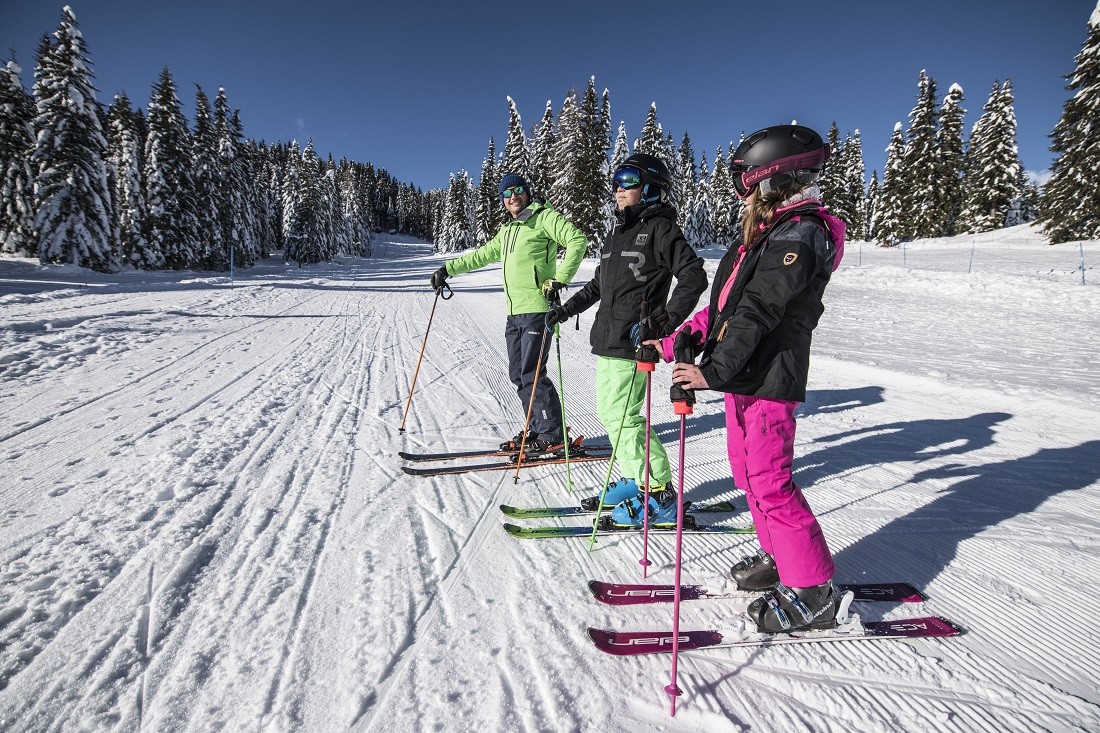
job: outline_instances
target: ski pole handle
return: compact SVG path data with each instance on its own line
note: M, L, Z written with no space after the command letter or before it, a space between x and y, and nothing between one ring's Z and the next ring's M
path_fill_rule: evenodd
M636 346L635 357L639 371L648 372L654 372L659 356L656 348L643 342L650 338L648 323L650 315L650 304L648 300L643 300L640 307L638 327L638 342Z
M675 337L673 348L676 363L694 364L694 336L689 328L684 328ZM674 413L678 415L687 415L692 414L695 401L694 389L686 389L675 382L670 389L670 399L673 404Z

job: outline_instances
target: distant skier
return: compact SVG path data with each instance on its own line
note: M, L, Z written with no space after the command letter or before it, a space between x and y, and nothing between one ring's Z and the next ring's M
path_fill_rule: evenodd
M735 484L744 489L762 550L732 566L732 576L741 589L765 591L747 610L762 632L780 632L835 626L836 600L833 585L834 563L819 524L792 475L796 407L805 397L812 332L823 312L822 295L843 254L844 224L822 208L817 182L830 152L818 133L804 126L782 125L762 129L745 138L734 152L731 164L737 193L745 202L742 246L730 250L718 265L708 305L684 325L703 343L700 365L676 364L672 379L687 388L719 390L725 393L728 453ZM673 336L661 341L664 358L671 362Z
M597 413L611 440L618 440L615 456L622 479L607 490L603 501L611 506L637 495L645 474L645 421L641 414L645 393L645 380L635 373L636 347L641 337L658 338L672 332L695 307L708 284L703 264L676 223L676 209L666 201L672 182L667 166L657 156L636 153L625 159L613 175L616 224L605 240L593 278L563 306L551 306L546 319L551 326L600 303L589 337L593 353L597 355L596 375ZM672 477L668 457L655 431L650 430L650 487L657 509L656 522L675 522L676 494L666 488ZM641 524L642 516L624 517L619 523ZM643 301L647 304L647 323L639 323ZM581 504L594 508L600 499L594 496Z
M549 298L556 300L558 290L571 281L584 257L587 242L584 234L549 205L534 199L530 185L519 173L508 173L501 178L499 189L503 204L512 218L484 245L443 265L431 277L431 288L439 290L450 276L477 270L495 262L501 262L504 291L508 313L505 331L509 362L509 378L516 387L522 406L524 424L533 386L537 381L530 430L524 443L523 430L500 446L502 450L519 450L521 442L534 453L554 452L563 448L564 436L560 399L554 385L546 375L545 358L537 376L535 373L546 330L545 317ZM559 267L557 255L559 244L567 250Z

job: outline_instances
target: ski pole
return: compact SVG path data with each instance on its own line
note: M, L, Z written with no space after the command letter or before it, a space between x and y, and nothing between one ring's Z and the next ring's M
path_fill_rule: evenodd
M678 497L674 571L674 601L673 605L671 683L664 688L670 699L670 716L674 718L676 710L676 698L683 693L677 685L679 637L679 623L681 596L682 541L684 514L683 488L685 465L686 417L692 413L695 400L694 391L674 383L670 390L670 398L673 404L674 413L680 416L679 470L677 491ZM693 344L694 337L690 329L684 328L676 337L674 344L675 359L677 363L694 363Z
M643 579L648 576L648 567L652 564L648 557L648 532L649 528L648 509L650 476L651 424L651 379L659 356L655 347L641 343L649 335L647 327L642 327L636 353L637 368L645 373L645 420L643 490L647 510L643 517L643 553L639 562L643 567ZM640 311L640 323L646 324L650 314L649 301L643 301Z
M640 350L638 369L645 372L645 401L644 486L646 500L648 504L650 477L651 409L651 378L656 366L656 358L650 361L647 349L655 354L655 349L651 346L647 347L643 346ZM643 520L643 554L639 562L643 567L643 578L647 577L648 567L652 564L648 557L648 536L649 524L647 511Z
M565 394L562 363L560 339L560 324L555 323L553 328L557 353L557 361L559 381L559 394L561 409L561 421L565 458L566 482L567 489L571 494L574 486L571 477L571 464L569 451L570 447L570 439L568 431ZM561 301L559 290L554 289L547 298L548 304L560 305Z
M454 294L449 285L444 282L442 286L436 290L436 296L434 300L421 348L405 407L403 418L399 430L399 434L405 434L405 425L411 404L412 398L419 372L436 307L441 296L445 300L450 299ZM446 288L450 295L443 295L443 288Z
M588 548L590 554L596 542L596 534L600 524L605 496L609 487L611 474L613 469L622 431L630 404L629 396L632 392L634 383L638 372L637 363L635 363L628 389L623 412L615 439L612 444L612 448L607 471L605 476L603 488L600 493L598 505Z
M515 474L513 482L518 484L520 470L522 466L525 446L527 434L533 411L534 400L538 386L539 378L546 349L548 331L544 328L539 355L531 387L531 393L525 421L522 433ZM566 441L569 436L565 436Z
M570 457L569 453L570 445L570 437L568 432L566 410L566 402L563 375L560 339L560 324L555 324L554 328L558 368L562 423L562 433L564 437L566 480L567 490L572 493L574 486L571 478Z

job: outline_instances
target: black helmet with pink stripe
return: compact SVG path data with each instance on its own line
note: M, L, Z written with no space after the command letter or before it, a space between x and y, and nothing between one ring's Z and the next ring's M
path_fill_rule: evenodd
M762 193L796 184L807 185L817 180L822 172L830 151L819 134L810 128L799 125L779 125L762 129L746 137L738 146L732 155L731 170L735 189L740 197L745 198L755 186L760 185Z

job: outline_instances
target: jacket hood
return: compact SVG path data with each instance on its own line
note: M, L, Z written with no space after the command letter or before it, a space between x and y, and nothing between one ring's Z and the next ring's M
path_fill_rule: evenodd
M827 210L816 197L811 197L785 202L783 206L776 210L774 220L778 218L791 209L806 206L816 206L816 213L825 223L829 230L830 237L835 248L836 252L832 265L832 270L836 271L839 266L844 253L844 249L846 230L846 224Z

